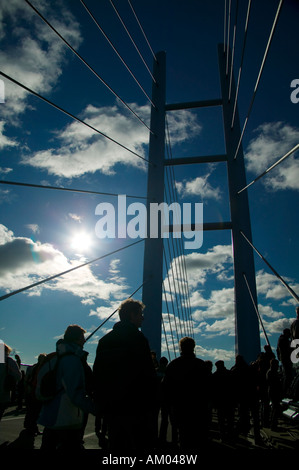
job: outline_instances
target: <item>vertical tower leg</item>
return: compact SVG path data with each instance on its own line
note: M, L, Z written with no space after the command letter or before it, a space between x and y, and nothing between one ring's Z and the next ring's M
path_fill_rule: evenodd
M161 331L162 309L163 254L163 241L159 225L158 238L150 238L150 204L153 202L160 204L164 199L164 164L165 142L165 100L166 56L164 52L160 52L156 54L157 62L155 60L153 73L156 83L153 82L152 91L152 101L154 105L151 110L151 129L154 134L150 134L149 153L148 179L147 198L148 196L147 208L147 238L145 241L143 280L144 282L142 300L146 307L144 311L144 321L142 327L142 331L148 339L151 349L154 350L159 358L161 354Z
M247 191L237 194L238 190L246 186L246 179L243 150L241 145L236 159L234 158L236 149L240 138L240 129L238 113L236 111L233 129L231 126L235 92L235 86L232 82L232 86L231 101L228 100L229 84L229 77L226 76L225 69L226 58L223 52L223 45L219 45L218 52L223 105L223 112L225 139L226 143L228 177L232 230L232 238L234 269L235 295L235 322L236 344L236 353L242 355L247 362L254 361L260 352L260 343L259 322L243 276L244 272L248 281L255 305L257 305L256 283L253 251L240 233L241 229L250 241L251 239L251 226Z

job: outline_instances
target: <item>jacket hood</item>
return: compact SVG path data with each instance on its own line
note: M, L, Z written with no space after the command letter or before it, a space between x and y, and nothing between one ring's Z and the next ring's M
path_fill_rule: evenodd
M75 343L73 343L67 342L62 339L61 339L57 341L56 346L56 351L59 356L69 353L76 355L81 358L87 358L88 354L86 351L84 351L82 347Z

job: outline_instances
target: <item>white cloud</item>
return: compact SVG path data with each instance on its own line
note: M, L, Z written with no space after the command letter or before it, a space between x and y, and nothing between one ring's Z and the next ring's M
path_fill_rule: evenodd
M72 122L61 131L56 131L57 147L39 151L31 155L23 156L23 163L45 170L50 174L62 177L71 178L78 177L86 173L94 173L98 171L111 176L115 173L115 166L120 163L142 169L146 169L146 163L137 156L78 122ZM80 118L87 123L139 155L143 158L147 158L145 150L149 141L148 130L128 114L126 110L118 103L113 106L97 107L89 104L81 114ZM176 141L186 138L185 134L190 124L185 113L180 115L170 126L176 134ZM150 107L130 103L131 108L146 122L150 117Z
M231 245L216 245L211 249L209 249L206 253L194 252L187 255L185 257L188 279L189 287L195 288L199 284L204 284L208 274L214 274L222 272L226 266L226 268L232 268L232 249Z
M0 13L0 39L7 40L8 44L0 50L1 69L5 73L40 94L49 93L57 82L62 72L62 68L65 63L66 52L70 50L61 40L37 15L23 0L13 0L9 2L1 2ZM54 9L48 2L41 0L35 5L47 19L76 49L82 41L79 24L65 6L57 5ZM2 77L5 83L5 106L1 106L1 113L10 124L19 125L17 117L28 108L28 92ZM13 46L9 45L9 41L13 42ZM6 145L13 145L9 141Z
M245 153L247 169L257 177L265 171L299 143L299 129L282 122L274 122L272 123L265 123L259 126L255 131L256 135L250 142ZM295 190L299 190L299 168L298 161L295 157L298 152L295 152L270 172L261 178L261 182L265 185L267 189L278 190L290 189Z
M49 174L69 178L78 177L86 173L93 173L100 171L105 174L114 174L114 168L116 164L121 163L145 169L145 162L136 156L78 122L71 122L63 131L55 133L60 145L56 148L44 150L23 157L23 163L42 169L47 170ZM148 132L143 126L128 118L128 114L116 105L98 108L88 105L82 114L82 120L104 133L139 155L145 157L144 145L148 144ZM144 107L139 108L140 113L144 112Z
M4 133L5 122L4 121L0 121L0 149L2 149L6 147L14 147L18 145L18 143L14 140L5 136ZM2 170L1 168L1 173L8 173L12 170L9 168L3 168Z
M74 213L69 213L68 215L69 217L77 222L82 223L82 217Z
M48 243L35 242L28 238L24 237L16 237L11 230L9 230L4 226L0 224L0 278L1 288L8 292L16 290L70 269L80 264L78 261L68 260L62 252L58 250ZM126 288L125 280L119 277L117 283L111 279L103 280L98 278L93 274L91 264L50 281L42 284L37 288L30 289L25 292L29 295L41 295L43 289L55 291L67 292L82 299L88 304L97 299L104 299L109 302L112 297L118 299Z
M194 137L198 136L202 130L202 125L198 122L196 114L191 111L187 110L179 110L174 113L172 112L167 115L168 124L170 139L172 145L183 143L184 141L192 139Z
M286 288L274 274L267 273L263 270L259 270L256 275L256 281L258 293L264 295L266 299L282 300L291 295ZM299 290L299 284L295 284L293 280L292 280L287 277L282 276L287 284L297 293Z
M209 173L204 176L197 177L194 179L189 180L185 180L182 182L177 182L176 185L179 195L180 193L183 197L190 196L201 196L202 199L212 199L219 200L221 197L221 191L219 187L213 188L208 181L211 173Z
M27 224L24 226L34 233L37 234L40 232L40 228L39 228L38 224Z

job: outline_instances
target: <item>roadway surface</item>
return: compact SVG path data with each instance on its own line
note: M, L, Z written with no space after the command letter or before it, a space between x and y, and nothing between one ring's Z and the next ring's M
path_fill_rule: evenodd
M210 432L210 436L211 449L219 451L242 450L271 450L288 451L299 450L299 423L291 421L282 416L279 422L278 431L274 432L267 428L261 428L261 444L257 446L254 442L252 430L247 436L243 435L238 436L234 442L229 444L222 442L219 435L217 420L214 412ZM7 449L16 449L20 448L18 438L23 428L25 413L25 408L20 411L16 411L16 405L7 409L0 423L0 451ZM104 450L100 447L98 438L95 432L95 419L90 414L85 431L84 438L84 448L87 450ZM169 453L174 451L170 444L171 425L168 426L168 447L159 451ZM41 445L42 435L37 435L34 441L34 449L39 449ZM38 427L42 432L42 426Z

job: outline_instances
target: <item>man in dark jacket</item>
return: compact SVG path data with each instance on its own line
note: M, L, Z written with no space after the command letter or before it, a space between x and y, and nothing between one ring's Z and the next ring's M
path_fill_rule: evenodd
M128 299L122 303L119 309L120 322L116 323L111 331L99 340L93 370L94 379L95 397L100 409L101 414L107 423L108 430L109 450L114 451L126 450L133 451L141 451L152 445L154 432L152 419L156 396L156 375L147 339L139 329L142 323L144 305L140 302L132 299Z
M190 337L184 337L179 342L181 355L173 360L167 365L164 378L166 391L170 401L171 416L172 426L176 426L178 430L180 449L183 452L196 452L197 450L204 449L207 443L209 410L208 405L208 401L210 394L210 375L207 367L203 360L196 357L194 352L195 348L195 341Z

